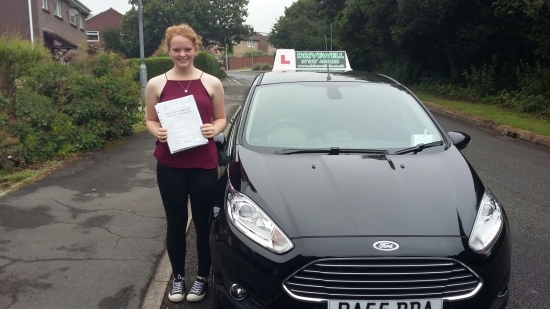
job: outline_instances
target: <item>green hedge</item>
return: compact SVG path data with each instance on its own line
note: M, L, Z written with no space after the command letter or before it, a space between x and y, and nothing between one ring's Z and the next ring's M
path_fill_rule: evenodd
M139 121L140 85L133 79L137 72L135 67L126 65L123 59L112 53L102 53L92 56L80 55L81 60L65 65L53 61L47 51L42 58L43 52L37 45L33 51L30 41L26 46L17 39L4 39L0 45L0 59L2 78L12 85L7 89L3 88L0 94L0 169L9 170L15 167L23 167L55 157L102 148L106 140L118 138L132 133L132 125ZM31 65L25 65L27 59L35 60Z
M199 52L195 58L194 63L195 67L201 70L217 77L221 79L225 78L227 76L223 68L222 63L218 62L216 58L212 55L205 52Z
M194 66L200 70L217 77L220 79L226 78L226 74L221 65L214 56L205 52L199 52L194 60ZM145 59L145 63L147 70L147 77L149 79L162 74L173 68L174 64L170 57L151 57ZM140 59L129 59L130 63L135 66L139 67L140 63ZM135 79L139 81L139 74Z
M45 48L33 48L31 42L14 37L3 35L0 38L0 92L3 92L8 97L12 96L15 90L14 83L20 76L24 75L37 63L51 59L51 55Z

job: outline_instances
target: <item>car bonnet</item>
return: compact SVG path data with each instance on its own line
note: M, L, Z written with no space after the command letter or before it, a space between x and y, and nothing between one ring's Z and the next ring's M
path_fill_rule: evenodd
M257 203L289 237L372 236L468 236L475 220L477 205L483 186L476 174L457 149L453 147L439 153L408 155L390 155L392 163L380 157L342 154L338 155L310 154L281 155L260 153L238 146L237 152L239 168L230 168L230 178L238 189Z

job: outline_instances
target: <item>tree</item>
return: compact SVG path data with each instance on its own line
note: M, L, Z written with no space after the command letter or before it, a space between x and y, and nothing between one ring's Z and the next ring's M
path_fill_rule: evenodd
M456 85L479 84L481 79L491 84L479 93L494 94L499 90L524 88L527 84L536 84L537 79L547 80L550 75L550 23L550 0L328 0L299 0L288 8L272 29L270 40L274 46L301 49L319 49L324 47L324 35L330 31L327 25L333 24L334 41L335 49L346 50L353 69L375 71L387 74L407 83L417 83L423 78ZM544 85L537 88L544 89Z
M501 54L497 58L503 63L509 62L510 52L504 54L502 50L510 49L503 35L503 29L509 29L511 25L495 17L492 0L389 0L385 1L369 0L347 0L339 12L332 12L331 16L336 16L335 23L337 43L346 49L357 66L370 70L376 70L381 68L401 71L400 76L406 76L406 81L418 81L419 75L449 78L456 84L463 82L463 72L473 66L480 67L485 63L491 62L495 54Z
M433 0L429 1L421 0L409 0L407 1L399 1L396 13L396 23L392 29L392 36L410 60L427 64L430 70L441 69L441 65L446 63L444 69L445 75L450 76L454 83L460 83L463 71L473 64L481 66L485 62L490 61L496 51L493 48L493 36L497 30L497 25L492 7L493 0Z
M335 16L334 27L334 31L335 43L339 48L347 51L351 63L353 68L373 71L377 71L379 66L387 62L395 63L400 60L403 56L395 41L393 40L391 28L395 23L395 11L397 7L397 0L380 1L372 0L361 0L357 1L346 1L346 5L342 5L342 11L330 13Z
M325 40L326 36L330 36L330 29L323 17L318 15L319 8L314 0L298 0L289 7L285 9L285 15L279 18L273 27L269 36L271 45L278 48L290 48L298 50L325 50L327 45Z
M550 1L546 0L500 0L495 2L494 6L496 15L514 23L516 29L520 31L520 36L529 42L534 45L534 50L533 55L544 61L550 61L550 42L548 39L550 36Z
M332 23L343 10L346 4L346 0L315 0L319 9L320 16L322 16L326 19L328 23Z
M122 37L120 28L108 28L103 31L103 35L105 42L105 48L106 50L124 54L125 50L124 46L122 42Z
M231 49L234 41L239 42L252 34L253 30L250 26L244 24L245 18L248 14L247 10L248 0L143 0L144 51L146 56L153 54L163 39L167 28L171 26L186 23L190 25L202 38L203 46L213 46L217 45L223 49L226 45ZM138 23L137 0L130 0L134 7L124 15L121 25L125 38L124 43L127 57L139 57L139 42Z

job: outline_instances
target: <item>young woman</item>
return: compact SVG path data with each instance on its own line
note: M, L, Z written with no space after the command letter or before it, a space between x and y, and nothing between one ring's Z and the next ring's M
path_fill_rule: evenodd
M211 260L209 246L209 218L211 214L213 193L217 176L217 153L213 137L224 130L226 123L223 86L219 79L195 68L193 62L201 43L200 39L192 28L185 24L168 28L165 39L174 67L164 74L152 78L148 83L145 90L146 108L146 124L149 132L157 138L154 154L157 160L157 180L167 220L167 248L174 275L168 299L173 302L181 302L185 297L186 292L184 283L186 246L186 226L188 218L187 202L190 197L193 222L196 228L198 260L198 275L187 297L188 301L195 302L203 299L208 289L208 279ZM203 136L209 140L208 144L171 154L166 142L170 132L161 127L155 108L156 103L188 96L194 96L203 124L200 128Z

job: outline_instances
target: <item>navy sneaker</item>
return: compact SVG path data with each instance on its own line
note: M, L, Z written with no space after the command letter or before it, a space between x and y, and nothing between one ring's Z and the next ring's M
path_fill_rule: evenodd
M172 284L168 297L168 299L172 302L182 302L185 297L185 284L181 276L182 275L176 275L178 276L173 279Z
M187 301L192 302L197 302L202 300L205 296L207 292L208 288L208 282L206 282L202 279L201 278L197 278L194 283L190 291L187 296Z

